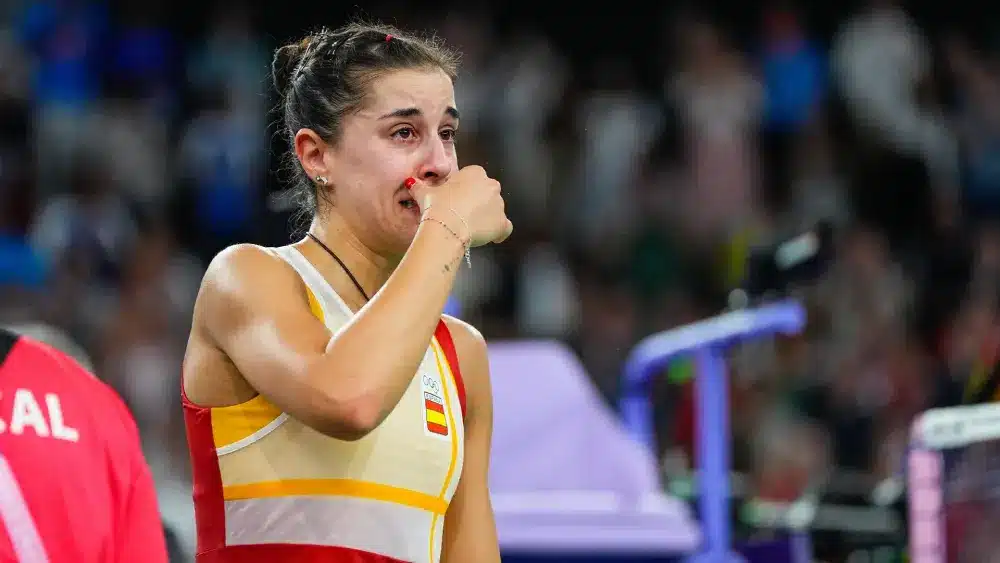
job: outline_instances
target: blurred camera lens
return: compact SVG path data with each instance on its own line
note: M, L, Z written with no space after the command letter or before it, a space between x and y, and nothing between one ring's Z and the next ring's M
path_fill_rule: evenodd
M746 301L751 301L772 295L784 296L794 286L814 282L821 276L831 262L833 254L833 228L828 222L821 222L811 229L767 246L755 250L749 255L744 281L740 289L745 292L745 296L730 296L731 300L741 298Z

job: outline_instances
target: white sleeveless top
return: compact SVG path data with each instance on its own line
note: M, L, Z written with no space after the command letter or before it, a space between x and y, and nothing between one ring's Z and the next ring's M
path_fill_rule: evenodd
M185 415L194 465L196 511L199 522L199 561L320 561L335 555L359 562L393 562L434 563L439 562L445 512L458 484L464 457L464 390L452 341L442 320L403 398L379 427L358 441L342 441L324 435L283 413L260 396L239 405L207 409L185 402ZM354 313L297 249L289 246L273 250L298 272L306 286L311 310L333 333L345 325ZM211 442L202 448L197 437L211 431ZM224 510L214 508L221 493ZM221 491L213 492L215 479L221 481Z

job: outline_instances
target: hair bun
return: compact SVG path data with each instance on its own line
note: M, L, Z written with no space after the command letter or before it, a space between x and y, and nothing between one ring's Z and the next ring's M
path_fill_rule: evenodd
M311 38L307 38L299 42L285 45L276 50L272 64L272 77L274 85L278 92L284 97L288 92L293 74L300 63L301 59L307 48Z

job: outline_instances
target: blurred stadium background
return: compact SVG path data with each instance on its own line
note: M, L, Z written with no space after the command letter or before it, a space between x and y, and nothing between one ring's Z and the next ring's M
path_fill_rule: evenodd
M1000 336L997 309L1000 281L1000 9L975 3L801 2L584 5L386 2L364 6L228 0L3 0L0 4L0 323L47 333L88 358L99 376L121 391L138 418L179 561L187 561L192 534L188 461L178 395L180 360L201 275L212 255L233 241L286 244L293 210L283 196L269 66L274 47L318 25L336 26L354 14L435 31L466 53L457 92L463 116L460 161L481 164L502 180L516 234L506 245L478 250L455 290L464 315L493 342L553 340L569 343L609 409L617 408L623 359L641 337L718 313L741 276L749 250L825 219L834 225L836 258L821 280L797 292L810 311L806 333L743 348L732 358L734 525L740 541L769 536L785 526L769 508L815 493L822 512L809 525L817 561L897 561L906 532L899 500L876 485L902 468L911 421L926 408L960 404L970 379L992 365ZM674 362L654 387L659 466L665 489L681 500L692 495L693 411L690 363ZM557 477L565 466L535 462Z

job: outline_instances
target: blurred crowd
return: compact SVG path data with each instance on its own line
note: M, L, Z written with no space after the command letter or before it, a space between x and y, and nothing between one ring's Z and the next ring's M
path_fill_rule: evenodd
M994 360L1000 259L1000 35L955 27L932 35L892 0L871 0L829 25L833 33L817 34L792 2L775 3L742 24L740 36L700 11L678 9L656 24L658 49L642 61L616 53L589 56L583 65L541 25L510 25L498 30L486 8L413 15L412 25L432 27L465 54L456 93L462 114L459 161L482 164L501 180L516 235L504 245L477 250L455 289L465 317L491 338L555 338L572 342L609 405L617 400L622 361L639 338L720 312L750 250L825 220L835 226L837 257L821 281L797 292L810 308L806 334L742 349L733 360L735 462L759 497L791 500L831 470L849 470L875 480L899 470L912 416L929 406L961 403L968 382ZM245 2L216 2L198 35L172 29L159 1L107 4L98 0L33 0L0 4L0 323L56 326L81 346L100 376L119 390L137 415L154 469L163 486L185 490L188 467L178 395L180 361L203 268L216 252L234 241L284 245L298 226L283 190L279 156L286 148L275 135L269 56L281 40ZM654 389L662 454L683 466L692 453L691 367L683 361L672 366ZM405 12L394 21L409 27Z

